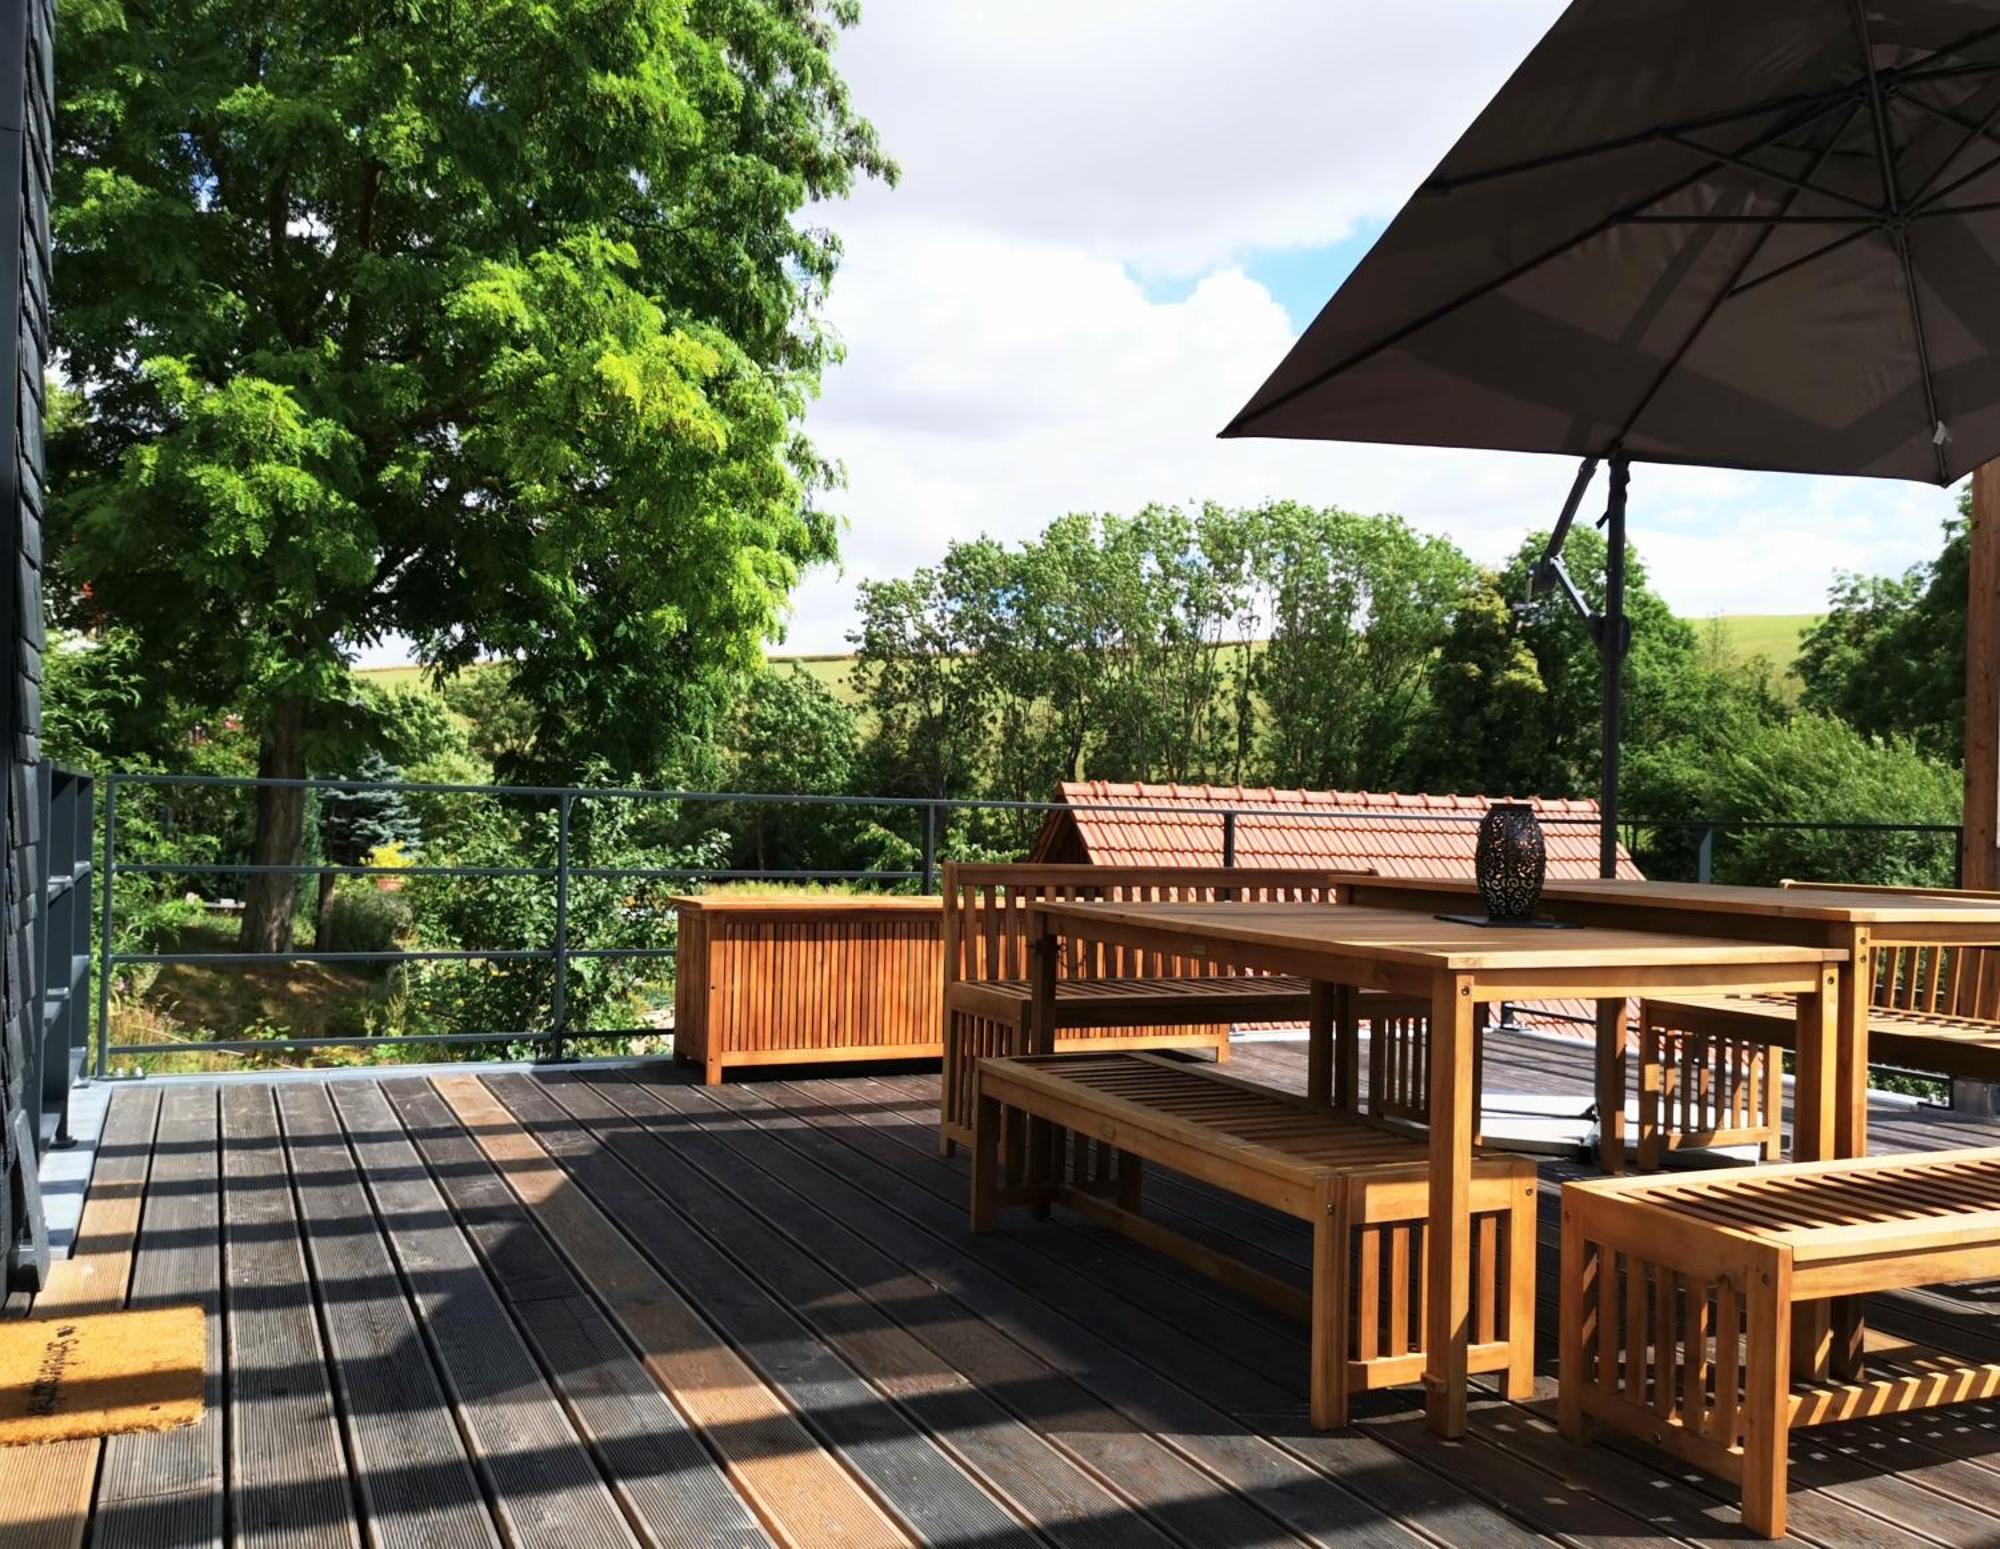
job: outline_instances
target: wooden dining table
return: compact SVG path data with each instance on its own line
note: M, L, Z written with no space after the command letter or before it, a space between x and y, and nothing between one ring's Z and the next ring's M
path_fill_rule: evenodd
M1029 1052L1053 1053L1056 985L1062 953L1096 944L1158 954L1159 959L1296 975L1312 983L1314 999L1336 1014L1313 1016L1311 1062L1318 1071L1329 1067L1334 1024L1352 992L1371 988L1428 999L1430 1009L1428 1280L1424 1380L1428 1424L1442 1436L1462 1436L1466 1415L1471 1302L1470 1180L1475 1128L1475 1026L1482 1005L1543 999L1617 999L1659 990L1690 994L1775 993L1798 997L1796 1143L1802 1156L1821 1156L1832 1141L1835 994L1843 949L1598 926L1558 931L1451 924L1413 910L1320 903L1033 902L1028 923L1032 993Z
M1854 1157L1866 1155L1869 1011L1875 976L1874 950L1904 945L2000 945L2000 898L1949 893L1925 894L1814 886L1763 887L1717 884L1585 879L1546 882L1538 912L1550 918L1598 926L1823 947L1840 951L1836 997L1836 1039L1832 1071L1836 1118L1830 1156ZM1623 999L1604 999L1597 1008L1596 1077L1601 1166L1610 1173L1622 1170L1625 1161L1629 1044ZM1354 903L1425 913L1478 910L1476 883L1470 877L1356 878L1343 895Z

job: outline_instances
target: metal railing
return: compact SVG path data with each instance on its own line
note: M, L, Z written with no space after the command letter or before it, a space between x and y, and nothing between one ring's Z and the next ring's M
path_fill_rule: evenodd
M528 1046L539 1059L561 1060L578 1038L619 1043L660 1036L663 1028L572 1025L572 968L588 961L663 961L673 958L676 945L602 946L578 942L573 926L574 884L583 879L620 883L843 882L936 891L942 840L954 818L973 813L1102 815L1119 819L1215 820L1223 865L1238 863L1243 827L1267 820L1364 821L1377 828L1401 820L1415 826L1477 825L1484 814L1374 808L1351 811L1327 806L1237 807L1186 802L1070 802L324 779L115 772L99 775L97 992L94 1071L107 1077L113 1060L180 1054L265 1054L397 1045L431 1047ZM243 1038L164 1043L113 1043L111 1036L114 989L122 967L218 967L264 964L388 965L457 962L547 964L551 975L546 1026L344 1036ZM277 952L121 950L117 947L119 878L381 877L526 879L552 889L552 930L541 945L499 947L401 947L385 950L285 949ZM491 798L528 803L555 814L553 853L546 864L480 865L424 862L394 867L306 860L285 864L127 857L120 850L121 791L181 789L253 793L260 788ZM577 809L593 801L712 807L866 808L903 814L911 823L916 867L848 867L608 866L578 862L575 849ZM1882 825L1638 820L1620 825L1631 843L1647 832L1684 831L1699 833L1697 880L1711 880L1715 835L1770 829L1811 829L1945 835L1959 832L1945 825ZM1597 828L1595 817L1549 815L1543 825Z

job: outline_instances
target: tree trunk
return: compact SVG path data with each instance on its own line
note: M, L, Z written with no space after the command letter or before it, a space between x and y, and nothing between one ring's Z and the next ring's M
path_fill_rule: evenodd
M318 895L315 913L314 950L319 951L332 951L332 930L337 873L331 870L319 872L318 883Z
M249 877L240 940L241 951L282 952L291 950L299 878L292 874L262 873ZM262 866L297 865L302 857L305 793L301 786L258 786L256 791L251 863ZM260 750L258 772L260 779L303 779L306 775L303 704L290 700L278 706L265 730Z

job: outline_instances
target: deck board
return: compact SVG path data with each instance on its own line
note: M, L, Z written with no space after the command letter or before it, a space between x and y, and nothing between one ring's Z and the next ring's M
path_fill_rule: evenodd
M419 1081L388 1082L387 1094L485 1266L564 1401L640 1537L658 1549L749 1549L770 1542L742 1501L730 1489L720 1467L624 1342L607 1316L567 1267L429 1083Z
M495 1289L404 1134L378 1083L343 1082L328 1088L456 1413L507 1543L514 1549L630 1549L637 1542L583 1443L542 1374Z
M186 1431L0 1452L0 1542L23 1549L230 1544L266 1549L716 1546L939 1543L982 1549L1275 1544L1536 1546L1559 1542L1609 1549L1742 1542L1731 1490L1629 1438L1571 1447L1553 1427L1556 1185L1582 1168L1546 1164L1540 1225L1542 1360L1534 1402L1475 1396L1463 1443L1433 1438L1414 1389L1365 1395L1350 1429L1322 1436L1306 1425L1303 1330L1281 1315L1064 1211L975 1239L965 1231L965 1159L935 1155L935 1072L904 1069L778 1072L711 1090L663 1066L478 1074L305 1082L161 1082L115 1090L76 1257L62 1263L37 1312L194 1299L212 1312L208 1418ZM1792 1541L1829 1548L2000 1543L2000 1404L1816 1429L1793 1443ZM1298 1224L1156 1170L1147 1181L1148 1212L1278 1274L1303 1280L1307 1240ZM2000 1359L1993 1288L1959 1286L1874 1299L1875 1327ZM1588 1091L1588 1051L1494 1035L1488 1084L1514 1091ZM2000 1121L1878 1105L1871 1124L1878 1150L2000 1143ZM1298 1045L1255 1043L1238 1047L1236 1073L1297 1091L1305 1073Z
M163 1093L128 1304L135 1308L198 1303L206 1313L207 1358L204 1414L194 1425L165 1431L125 1433L105 1439L92 1542L107 1549L198 1549L221 1544L224 1532L224 1378L221 1357L221 1189L217 1091L211 1087L181 1087Z
M406 1296L324 1086L300 1083L276 1089L287 1154L306 1231L312 1275L330 1349L355 1483L371 1532L381 1544L426 1549L497 1549L500 1539L421 1333L417 1313Z
M250 1549L359 1549L358 1515L295 1209L271 1087L245 1084L221 1089L225 1282L227 1289L226 1346L230 1387L228 1507L235 1543Z

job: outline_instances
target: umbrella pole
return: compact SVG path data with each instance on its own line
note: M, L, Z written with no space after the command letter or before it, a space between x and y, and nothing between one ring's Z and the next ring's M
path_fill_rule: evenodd
M1609 495L1605 518L1607 549L1606 589L1599 645L1602 668L1602 776L1600 800L1600 876L1609 879L1617 874L1622 686L1622 665L1629 642L1625 611L1627 490L1630 464L1624 456L1612 456L1609 467Z

